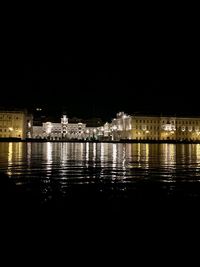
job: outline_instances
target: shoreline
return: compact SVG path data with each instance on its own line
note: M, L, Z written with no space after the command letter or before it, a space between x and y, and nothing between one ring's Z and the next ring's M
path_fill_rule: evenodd
M108 140L58 140L30 139L23 140L16 138L1 138L0 141L0 143L8 142L12 142L33 143L45 143L49 142L56 143L111 143L115 144L119 143L128 144L146 143L151 144L166 144L164 143L171 144L200 144L200 140L198 141L191 141L183 140L185 141L175 140L120 140L116 141Z

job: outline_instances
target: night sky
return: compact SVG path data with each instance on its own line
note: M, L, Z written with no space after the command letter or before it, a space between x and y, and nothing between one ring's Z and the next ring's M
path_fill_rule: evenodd
M41 107L50 113L58 115L64 111L71 117L77 116L81 118L100 117L109 121L119 111L124 111L130 114L137 112L154 113L171 113L176 114L181 113L199 115L200 113L198 94L199 83L198 74L191 59L195 57L192 50L187 45L183 45L181 39L174 34L170 39L158 32L154 33L151 32L147 34L143 32L139 35L131 37L118 40L103 39L99 38L96 46L97 39L89 46L74 46L59 47L59 42L43 50L35 49L33 43L30 47L15 47L14 51L12 47L6 48L2 57L1 66L0 89L1 87L0 106L24 107L32 110L37 107Z

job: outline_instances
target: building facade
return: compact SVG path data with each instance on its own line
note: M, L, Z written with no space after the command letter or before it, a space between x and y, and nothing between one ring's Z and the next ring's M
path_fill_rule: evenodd
M117 113L116 117L110 123L106 122L103 126L87 127L86 123L78 122L74 123L70 123L66 115L62 116L60 123L45 122L40 126L33 126L33 117L27 113L27 111L14 110L8 111L0 110L0 138L17 138L23 140L29 138L49 140L90 140L109 141L132 140L138 141L143 140L166 141L164 140L179 141L200 141L200 117L189 117L167 116L157 116L127 115L126 113L122 112Z
M56 123L48 122L43 123L42 126L33 126L33 138L35 139L56 140L97 140L98 138L98 131L99 133L98 127L86 127L86 124L81 122L75 123L69 123L66 115L63 115L63 116L60 123Z
M0 138L16 138L21 139L23 140L27 138L31 138L32 134L32 127L33 117L25 111L13 111L8 111L0 110Z
M163 140L186 141L200 141L200 117L180 117L148 116L141 116L135 115L131 116L124 113L125 112L121 112L117 114L116 119L113 119L109 126L109 130L110 140L116 140L114 141L125 140Z

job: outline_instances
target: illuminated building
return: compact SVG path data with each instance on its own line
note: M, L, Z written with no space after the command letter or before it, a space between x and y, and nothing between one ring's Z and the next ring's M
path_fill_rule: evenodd
M123 111L117 114L116 119L113 119L109 126L110 130L110 139L113 140L163 140L186 141L200 141L200 118L196 117L178 117L150 116L146 116L132 115L134 116L126 115Z
M113 120L109 124L108 122L101 126L99 118L94 128L91 123L89 127L84 123L82 123L80 119L72 123L68 121L67 115L63 115L60 122L56 123L47 121L48 122L43 122L41 126L32 126L33 117L25 111L15 110L8 111L0 110L0 138L13 138L24 139L28 138L50 140L96 140L103 141L138 140L145 140L162 141L166 140L177 141L200 141L200 117L157 116L137 115L129 115L123 112L119 112Z
M131 116L126 114L123 112L119 112L116 117L112 122L110 125L110 131L111 139L113 140L128 139L132 139L132 120Z
M37 139L56 140L86 140L97 139L97 137L98 131L96 127L86 127L86 124L81 122L75 123L69 123L66 115L62 115L64 116L61 119L61 123L57 123L47 122L43 123L42 126L33 126L33 138Z
M32 135L32 123L33 119L31 115L29 115L26 111L14 110L0 110L0 138L16 138L24 140L22 139L30 138Z

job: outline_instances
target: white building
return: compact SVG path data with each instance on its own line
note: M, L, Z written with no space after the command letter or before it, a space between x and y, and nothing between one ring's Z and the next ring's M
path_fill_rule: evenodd
M62 115L64 116L61 119L61 123L57 123L47 122L43 123L42 126L33 126L33 138L36 139L59 140L84 140L97 139L97 132L98 132L96 127L86 127L86 124L82 123L69 123L66 115Z

